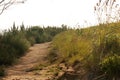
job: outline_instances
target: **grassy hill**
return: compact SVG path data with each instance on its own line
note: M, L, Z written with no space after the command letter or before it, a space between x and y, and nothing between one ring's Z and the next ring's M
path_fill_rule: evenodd
M76 71L77 72L75 73L80 72L79 77L79 79L84 80L88 79L86 80L113 80L120 79L120 41L120 23L111 23L109 24L102 24L98 26L93 26L88 28L78 29L72 29L61 33L54 37L53 41L52 42L52 49L50 55L49 53L49 58L51 62L60 63L64 63L68 66L72 66Z

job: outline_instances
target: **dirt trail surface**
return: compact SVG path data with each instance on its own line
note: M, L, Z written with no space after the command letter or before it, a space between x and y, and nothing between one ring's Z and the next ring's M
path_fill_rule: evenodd
M49 50L50 44L50 42L46 43L40 44L35 44L34 46L30 48L28 53L26 53L26 55L20 58L17 64L16 64L12 66L7 69L6 70L7 76L2 79L5 80L53 80L51 79L52 75L48 73L47 69L48 67L41 70L33 70L32 72L32 68L37 65L38 65L43 62L44 62L44 59L47 54Z

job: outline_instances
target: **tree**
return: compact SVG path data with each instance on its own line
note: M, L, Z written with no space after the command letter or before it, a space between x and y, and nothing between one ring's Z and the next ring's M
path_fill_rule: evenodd
M120 20L120 9L119 0L99 0L96 4L94 8L95 13L97 14L98 22L99 23L104 23L115 22Z
M4 11L5 10L6 10L11 6L15 4L23 3L27 0L0 0L0 16Z

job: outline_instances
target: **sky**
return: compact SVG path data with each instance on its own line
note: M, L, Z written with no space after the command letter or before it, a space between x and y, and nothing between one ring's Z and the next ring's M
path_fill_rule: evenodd
M2 29L6 29L10 28L13 24L14 21L16 24L17 25L21 25L23 22L25 26L36 26L34 25L43 26L49 26L47 25L54 26L62 26L60 25L65 24L72 27L83 27L87 26L94 25L96 24L96 20L94 12L94 6L98 0L28 0L23 4L14 5L9 8L1 15L0 16L0 30Z

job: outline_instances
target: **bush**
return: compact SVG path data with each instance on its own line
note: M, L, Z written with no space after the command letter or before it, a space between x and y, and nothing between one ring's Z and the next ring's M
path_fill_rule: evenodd
M4 44L1 44L0 47L0 65L11 65L16 59L16 54L17 56L16 51L12 46Z
M4 33L1 37L0 40L0 65L10 65L14 62L15 62L17 58L21 56L27 51L30 46L30 44L28 40L26 38L24 33L18 30L19 29L14 26L15 27L11 28L12 29L5 32Z
M94 45L93 44L94 51L92 52L96 53L99 53L100 55L99 56L105 57L107 55L112 54L116 53L114 54L119 54L120 50L120 35L119 34L115 34L111 33L113 34L109 33L111 34L106 34L102 35L102 39L99 39L99 38L96 40L95 41L94 43L93 41Z
M118 34L110 34L106 36L105 41L105 48L104 53L119 53L120 51L120 35Z
M25 35L17 34L15 35L8 33L4 36L3 37L3 38L1 42L5 44L5 45L9 45L16 50L15 51L13 54L14 54L15 52L16 56L20 56L24 54L28 49L30 47L30 43L29 42L24 36Z
M113 78L114 77L119 77L120 75L120 56L116 55L112 55L114 56L110 56L104 59L100 62L100 66L104 73L106 73L109 77Z
M16 36L11 43L11 44L15 49L16 51L17 49L17 54L18 56L22 56L28 49L30 46L30 44L26 38L22 37Z
M51 41L55 35L63 31L67 30L67 28L61 27L63 28L56 27L52 26L54 27L47 26L49 27L44 28L46 27L41 28L43 27L35 26L31 26L31 27L26 29L26 36L30 42L40 43L45 42ZM35 38L33 39L35 40L32 39L32 42L31 39L31 38Z
M27 39L30 43L30 44L32 47L35 43L35 41L34 37L28 37Z

